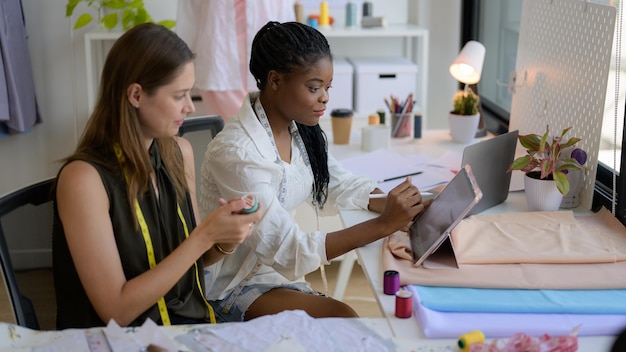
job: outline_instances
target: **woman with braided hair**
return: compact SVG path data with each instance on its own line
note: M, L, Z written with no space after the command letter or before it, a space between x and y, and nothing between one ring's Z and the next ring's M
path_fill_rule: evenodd
M374 180L353 175L345 169L328 153L326 136L317 123L325 112L333 77L332 55L327 40L318 30L296 22L268 22L256 35L252 43L250 69L260 91L248 94L239 112L209 144L202 167L200 206L202 214L216 209L219 197L228 199L252 193L266 207L261 220L255 224L251 235L231 254L205 271L207 296L221 318L227 321L241 321L286 310L300 309L315 317L356 317L354 310L345 304L312 290L303 277L336 257L402 229L425 208L419 191L408 179L391 191L386 199L369 199L369 193L378 192ZM293 218L296 208L305 202L310 202L320 212L341 209L370 209L381 213L379 217L351 227L330 233L301 231Z

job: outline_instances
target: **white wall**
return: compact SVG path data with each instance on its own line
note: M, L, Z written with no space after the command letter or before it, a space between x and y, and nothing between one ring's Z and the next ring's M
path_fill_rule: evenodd
M29 36L29 45L37 95L43 123L34 127L31 133L13 136L0 140L0 159L3 165L0 171L0 196L31 183L55 175L59 166L58 160L68 155L73 149L88 115L86 100L85 66L83 34L95 27L71 31L72 21L65 17L66 0L22 0ZM391 23L411 22L430 29L429 90L429 128L447 128L447 121L443 120L449 110L450 100L455 89L455 83L448 73L447 66L453 61L459 46L459 26L460 0L449 1L423 0L397 0L390 6L387 0L373 1L374 15L385 15ZM172 0L145 0L146 5L155 20L175 18L176 2ZM337 18L342 21L345 13L337 9Z
M95 26L75 31L71 30L73 19L65 18L65 7L67 0L22 0L29 37L29 46L37 96L43 123L35 126L31 132L0 139L0 196L40 180L56 175L60 165L58 160L70 154L74 148L88 115L87 106L85 74L84 32L97 28ZM430 29L429 85L429 128L447 128L446 116L455 87L455 83L448 73L447 67L457 54L459 43L459 26L460 0L442 2L434 0L396 0L390 8L388 0L373 0L374 15L385 15L390 23L413 23ZM155 20L175 19L176 0L146 0L145 5ZM34 248L49 247L49 242L38 244L32 243L26 238L18 240L31 244ZM337 18L342 20L346 17L342 9L337 9ZM84 11L85 7L77 9L77 13Z

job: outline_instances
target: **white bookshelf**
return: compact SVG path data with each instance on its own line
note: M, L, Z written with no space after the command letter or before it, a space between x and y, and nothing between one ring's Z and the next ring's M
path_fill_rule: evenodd
M403 41L402 55L416 63L418 68L416 94L418 98L418 104L423 114L423 123L427 118L425 114L428 100L427 93L428 71L429 39L429 33L427 29L411 25L389 25L384 27L368 28L336 28L322 31L329 41L332 51L334 39L344 38L364 41L375 38L397 38ZM98 81L105 57L112 43L121 36L122 32L115 32L95 31L86 33L84 38L85 42L86 77L88 111L92 111L95 104Z

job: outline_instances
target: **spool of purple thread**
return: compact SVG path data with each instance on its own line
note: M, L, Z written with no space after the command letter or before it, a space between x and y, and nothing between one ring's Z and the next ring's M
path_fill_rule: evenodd
M398 290L399 290L400 286L399 272L394 270L388 270L384 272L384 283L383 292L388 295L395 295Z

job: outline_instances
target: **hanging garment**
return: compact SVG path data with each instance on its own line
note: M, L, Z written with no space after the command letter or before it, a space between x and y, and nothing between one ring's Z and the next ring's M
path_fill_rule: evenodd
M28 38L26 30L21 0L2 0L0 4L0 50L0 121L9 133L27 132L36 124L41 122L36 100L34 83L27 40Z
M196 86L200 92L208 114L217 114L227 120L236 114L248 92L257 90L254 80L248 69L252 41L258 30L270 20L282 22L295 20L292 0L249 1L245 0L178 0L176 31L196 54L195 64Z

